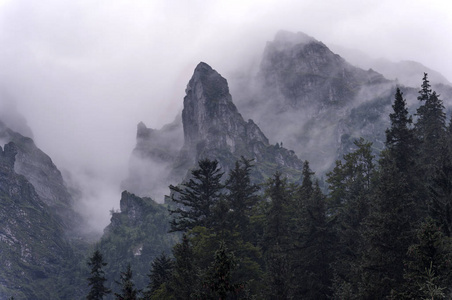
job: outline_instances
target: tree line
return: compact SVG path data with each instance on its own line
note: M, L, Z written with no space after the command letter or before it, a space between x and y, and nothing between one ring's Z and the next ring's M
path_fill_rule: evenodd
M117 299L224 299L447 299L451 298L452 270L452 122L447 123L444 105L438 94L432 89L425 73L418 98L419 105L413 118L409 113L401 88L396 89L390 120L390 126L386 131L385 148L376 159L371 143L361 138L355 141L355 149L336 162L333 170L326 175L327 189L322 189L307 161L304 162L300 182L290 183L281 172L277 172L263 184L257 185L251 181L252 161L242 157L228 173L225 179L217 160L202 159L188 181L178 186L170 186L172 202L170 212L172 216L171 231L182 233L181 241L175 245L171 255L163 253L151 263L148 286L140 291L134 286L130 267L122 273L118 285L122 290L114 294ZM87 299L100 299L112 292L104 287L105 279L102 269L105 263L97 250L90 259L91 274L88 278L90 289Z

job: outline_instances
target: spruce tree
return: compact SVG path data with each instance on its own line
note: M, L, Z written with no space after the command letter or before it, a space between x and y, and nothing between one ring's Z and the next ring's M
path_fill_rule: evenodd
M446 139L446 116L444 111L445 109L442 100L440 100L438 95L431 88L427 77L427 73L424 73L423 83L419 92L418 100L423 104L417 109L417 115L418 118L415 127L417 136L420 141L420 157L426 181L429 182L439 164L439 158Z
M122 287L120 293L114 293L115 297L116 300L137 300L137 299L139 292L135 287L135 285L133 281L133 275L130 264L129 263L125 271L121 272L120 277L120 281L115 282Z
M293 252L294 254L290 262L293 277L291 291L292 297L306 299L329 299L331 295L332 272L331 265L335 254L333 246L335 242L335 237L331 227L327 219L325 197L321 191L317 180L311 187L312 191L309 198L303 200L303 204L302 221L299 225L301 232L297 239L297 243Z
M226 199L228 212L227 225L229 230L234 231L238 231L246 240L246 237L249 233L249 229L250 217L252 213L252 210L259 200L257 193L260 188L251 182L250 174L252 166L251 164L252 160L248 160L242 157L240 161L236 161L235 166L229 173L225 185L227 192Z
M172 199L178 206L174 209L170 209L170 214L175 215L171 223L171 232L180 231L185 232L197 226L201 226L209 228L214 227L217 222L213 209L222 196L222 190L224 186L221 182L221 178L223 174L220 169L216 160L213 161L205 159L198 162L198 168L191 172L192 177L184 184L180 187L171 185L170 188L172 192Z
M450 238L446 237L433 219L428 217L422 224L417 231L417 241L408 248L408 257L406 261L404 292L399 293L408 299L439 299L436 297L432 298L432 294L449 294L452 281L452 246Z
M175 299L179 300L194 299L199 287L198 285L199 281L198 269L197 269L193 251L188 237L184 234L181 242L175 245L173 249L174 262L173 267L173 273L170 285L170 289L171 293Z
M417 220L412 218L416 205L415 191L411 190L407 174L400 171L387 152L383 152L383 157L380 161L380 171L377 178L377 184L372 201L372 209L366 220L363 234L365 248L360 260L360 268L362 273L360 297L366 299L382 299L389 296L391 292L403 283L404 262L408 248L414 241L415 227Z
M148 275L150 280L149 284L144 292L144 299L151 299L152 296L157 294L157 291L164 285L168 285L171 279L172 273L173 262L164 252L162 254L155 258L151 265L150 275Z
M103 257L100 251L97 249L89 259L87 263L91 269L90 273L90 277L88 277L89 286L91 287L89 293L85 299L92 300L98 300L102 299L107 295L111 293L111 290L105 287L105 283L107 280L104 273L103 268L108 264L103 261Z
M412 118L409 114L406 104L406 101L403 97L403 93L397 88L394 102L392 106L394 112L389 115L391 123L391 127L386 130L386 146L390 151L395 160L397 167L402 171L409 171L414 166L416 158L416 149L418 145L414 133L412 126Z
M278 172L267 182L266 194L271 201L268 213L263 246L267 268L267 292L270 299L287 299L289 293L290 281L290 274L288 253L291 245L289 230L289 222L288 209L291 198L286 180L282 178L282 174Z
M207 271L204 286L207 287L207 291L208 299L236 299L240 292L243 292L245 285L242 283L234 283L234 279L233 272L237 267L236 259L233 253L229 252L224 242L221 240L218 250L215 251L215 258L212 264Z

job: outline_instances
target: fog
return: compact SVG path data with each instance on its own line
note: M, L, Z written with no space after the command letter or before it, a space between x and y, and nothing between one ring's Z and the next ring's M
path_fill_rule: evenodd
M10 115L8 110L13 106L25 118L37 145L52 158L54 162L83 191L79 206L81 210L88 213L91 224L100 229L109 223L109 209L119 207L120 182L126 178L129 158L135 144L136 126L141 120L150 128L158 128L172 121L181 110L185 87L196 65L203 60L227 78L240 69L256 67L267 41L272 40L277 30L302 31L325 43L358 50L374 58L383 57L392 61L407 60L417 61L443 74L447 79L452 80L452 35L452 4L442 0L394 1L385 0L371 1L262 0L246 1L177 1L173 0L97 1L82 0L76 1L46 0L40 1L0 0L0 101L16 104L0 105L3 115Z

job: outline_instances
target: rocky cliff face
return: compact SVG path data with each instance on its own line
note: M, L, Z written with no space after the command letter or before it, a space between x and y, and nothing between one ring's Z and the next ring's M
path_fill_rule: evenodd
M65 229L59 217L54 215L51 208L40 197L33 186L26 178L15 171L16 158L20 151L14 143L10 142L0 149L0 255L1 259L0 276L0 299L6 299L13 294L15 299L47 299L61 297L53 286L60 286L62 278L54 275L62 275L68 270L64 268L73 257L72 250L64 234ZM66 287L61 290L70 289L70 287Z
M307 105L320 109L325 106L342 106L353 101L360 88L366 84L378 84L387 82L382 75L371 70L366 71L352 66L341 57L331 51L322 43L302 33L293 33L281 31L276 36L273 42L267 43L261 64L260 76L265 89L281 100L282 108L294 107L300 109Z
M150 196L160 201L165 194L168 193L168 187L170 183L174 183L181 179L181 176L172 176L171 171L176 160L183 145L183 132L180 114L171 124L167 124L163 128L159 130L147 128L145 124L140 122L137 127L136 146L132 153L129 163L129 176L122 184L122 188L132 191L136 194L142 196Z
M13 141L17 148L17 156L16 154L14 169L16 173L24 176L33 186L40 199L59 216L66 226L68 230L72 231L80 223L80 217L73 209L73 200L66 187L62 177L61 173L51 160L52 159L37 147L31 138L26 137L10 129L0 121L0 139L5 143Z
M238 106L242 112L250 116L260 124L262 129L270 139L282 140L287 147L294 150L303 159L309 160L313 169L320 172L328 170L337 158L342 157L343 151L351 145L354 138L361 136L372 136L374 133L364 117L362 124L355 122L351 128L350 114L370 110L379 109L381 113L377 119L387 125L386 107L391 103L393 95L392 89L395 83L385 79L382 75L370 69L366 71L351 65L321 42L303 33L292 33L283 31L278 33L273 41L267 43L259 70L247 89L241 88Z
M201 62L195 69L192 77L187 85L182 114L182 124L176 120L173 124L168 125L159 131L147 128L143 123L138 124L137 145L132 154L130 173L129 177L124 183L124 187L142 195L145 190L139 186L146 185L140 180L143 174L140 166L148 166L147 170L154 169L159 179L152 181L154 177L148 175L147 186L155 186L156 181L168 192L167 186L171 183L176 184L182 180L189 169L194 167L201 158L217 159L223 171L227 172L241 156L253 160L256 167L253 175L256 180L261 180L273 174L277 169L284 170L290 176L297 177L302 167L302 163L293 151L288 150L278 143L271 145L268 139L256 124L251 120L245 121L233 102L226 79L205 63ZM176 150L177 141L174 137L180 133L183 127L183 145ZM157 170L171 170L166 172ZM138 162L135 167L134 162Z
M169 254L177 239L176 234L169 234L169 214L166 206L157 203L150 198L143 197L139 197L131 193L124 191L121 196L120 205L120 211L112 212L111 222L106 228L100 243L100 249L106 258L108 258L108 264L105 269L108 278L115 279L120 278L120 273L124 271L129 262L134 272L134 281L137 286L145 287L148 283L148 275L150 268L150 263L159 255L164 252ZM110 284L113 289L118 288L111 279Z
M268 139L256 124L251 120L245 121L233 102L226 79L208 65L201 62L196 68L192 77L187 86L182 117L184 132L184 146L181 153L181 158L189 161L192 166L200 159L205 157L218 160L224 171L228 171L241 155L249 159L253 159L260 177L270 176L272 172L268 166L272 165L276 168L285 168L297 170L301 170L301 162L294 153L282 147L270 145Z

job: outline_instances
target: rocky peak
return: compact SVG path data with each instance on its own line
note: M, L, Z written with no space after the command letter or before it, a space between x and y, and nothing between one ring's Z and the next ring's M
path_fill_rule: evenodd
M184 131L184 148L190 155L194 161L198 160L201 156L215 156L213 152L219 150L228 151L232 153L238 152L251 136L258 142L268 143L267 139L256 125L251 121L247 123L238 111L232 100L228 85L227 80L205 63L201 62L196 68L192 77L188 84L184 101L184 108L182 114L182 119Z
M288 31L287 31L282 30L276 33L273 43L275 46L279 46L282 49L295 45L304 45L315 42L319 42L316 39L304 33L300 32L295 33Z
M302 33L279 32L273 41L267 43L261 64L260 73L262 84L272 96L281 99L283 105L287 105L293 108L303 108L307 103L320 109L326 105L341 106L354 100L357 92L363 85L387 82L382 75L372 71L365 71L349 64L341 57L333 52L324 44ZM316 103L312 103L312 99L316 99Z

